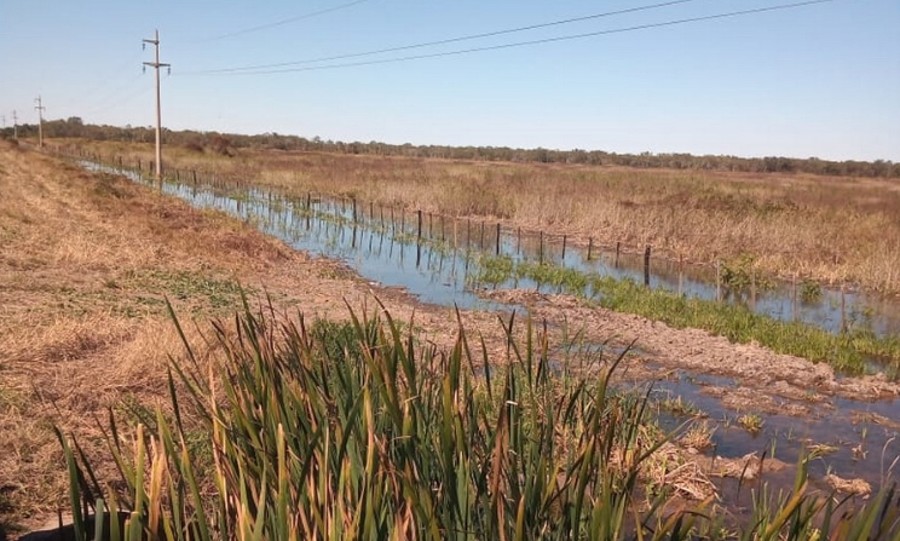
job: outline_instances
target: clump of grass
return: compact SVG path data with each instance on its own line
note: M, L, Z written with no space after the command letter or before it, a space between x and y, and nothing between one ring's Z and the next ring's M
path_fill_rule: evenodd
M704 415L696 405L679 395L674 397L670 395L657 403L660 410L669 412L674 415L686 417L699 417Z
M222 308L234 305L241 295L241 288L238 283L232 280L216 278L200 272L181 270L149 269L141 271L129 271L124 274L122 281L134 286L165 296L181 300L195 299L199 297L207 299L212 308ZM158 304L163 299L157 299Z
M807 278L801 282L799 294L801 302L805 304L813 304L819 302L823 296L821 285L815 281Z
M760 415L753 413L740 415L736 420L737 424L755 436L757 434L763 429L764 421Z
M686 447L701 451L711 448L713 445L713 441L712 437L716 428L711 428L708 420L703 420L692 424L681 436L678 441L682 445Z
M662 527L671 532L687 532L695 518L688 513L663 523L652 511L665 501L662 495L650 503L648 512L638 512L640 466L663 442L643 437L647 397L615 393L606 384L618 360L614 360L599 380L560 380L552 376L544 341L529 330L527 347L511 346L512 361L501 376L476 377L475 358L462 331L454 349L446 354L418 344L412 334L403 336L397 323L353 316L351 325L317 324L308 328L302 320L281 325L247 310L232 331L217 323L216 338L222 349L221 378L211 377L189 348L186 361L173 364L170 379L173 413L137 424L131 452L120 446L124 434L112 423L109 444L128 490L119 496L103 488L83 459L80 467L63 439L73 474L72 499L77 532L86 532L81 500L103 495L96 507L117 516L122 509L130 510L118 533L133 540L142 532L152 538L190 539L254 537L276 539L323 537L533 538L542 536L617 539L631 531ZM204 427L213 462L209 479L201 478L186 426L189 417Z
M756 261L752 256L745 254L724 262L721 266L721 283L728 290L737 293L747 292L751 287L755 287L757 291L764 291L770 289L775 285L771 278L764 275L758 275L755 269Z

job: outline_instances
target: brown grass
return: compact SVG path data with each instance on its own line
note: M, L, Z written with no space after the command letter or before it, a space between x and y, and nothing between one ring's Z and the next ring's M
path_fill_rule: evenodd
M166 351L178 351L177 336L165 313L164 297L169 296L181 314L203 316L223 313L223 304L237 300L236 275L249 281L269 268L297 257L280 245L247 228L216 215L195 213L185 206L145 192L122 179L92 175L4 144L0 151L0 232L4 247L0 257L0 434L0 487L16 521L55 512L56 496L64 494L58 445L49 429L52 424L93 432L94 419L127 395L164 396ZM180 299L173 293L210 280L215 286L210 294ZM240 238L246 250L220 248Z
M176 147L167 149L169 167L210 171L235 180L274 188L302 196L308 191L356 196L362 201L398 205L431 212L504 221L509 225L573 236L585 245L589 236L607 247L619 242L634 249L651 243L659 254L704 264L750 254L760 271L787 277L807 277L824 282L857 284L869 290L900 295L900 182L895 180L825 177L803 174L761 174L630 169L576 165L496 163L411 158L360 156L244 149L233 158ZM82 145L105 156L123 156L128 164L153 158L150 145L78 141Z

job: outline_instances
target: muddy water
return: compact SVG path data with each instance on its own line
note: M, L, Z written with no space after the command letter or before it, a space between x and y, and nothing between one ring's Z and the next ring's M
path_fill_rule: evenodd
M162 190L200 207L221 210L256 225L259 229L311 254L342 260L367 279L389 286L403 287L424 302L465 308L506 309L510 308L480 298L472 288L471 275L477 254L505 254L517 260L547 261L582 270L638 281L643 280L643 254L615 254L614 249L594 247L589 260L586 251L567 246L563 257L562 239L528 235L501 229L498 237L496 225L424 215L420 226L419 215L391 209L318 198L292 199L255 189L229 193L200 185L164 182ZM763 415L764 429L754 436L733 423L738 413L725 407L709 390L713 387L732 388L734 381L679 371L675 377L657 383L657 393L673 393L696 405L717 427L714 436L718 456L739 457L753 451L765 451L790 464L811 444L822 444L835 448L813 463L813 473L819 477L829 470L843 477L862 477L877 486L891 460L900 452L897 429L878 423L877 418L900 420L900 400L867 403L838 398L827 415L800 418L786 415ZM783 285L755 296L754 310L781 319L797 319L833 331L848 323L865 323L881 335L900 332L900 309L894 304L860 294L845 294L841 311L841 292L825 290L821 302L806 304L795 301L791 286ZM706 270L651 259L650 285L712 300L717 290ZM768 480L779 485L791 484L791 473L775 473ZM122 171L134 181L157 186L152 182L132 172ZM544 289L543 285L522 281L517 286ZM86 168L108 170L104 166L82 163ZM726 302L747 302L746 298L731 297ZM678 419L668 418L672 426Z
M834 409L822 411L802 417L779 414L759 414L763 421L763 429L754 435L738 425L735 420L742 412L725 407L716 395L719 390L733 388L738 384L729 378L694 374L678 371L667 379L654 384L656 398L678 397L694 406L716 429L713 437L714 453L725 458L738 458L755 451L791 464L796 464L799 458L817 447L822 455L810 463L810 473L815 480L831 472L845 478L864 478L875 486L879 485L893 462L900 454L900 424L897 415L900 410L900 399L866 402L838 398L834 400ZM663 417L667 426L674 427L684 421L684 417L668 415ZM793 481L793 471L786 471L781 481L788 483Z

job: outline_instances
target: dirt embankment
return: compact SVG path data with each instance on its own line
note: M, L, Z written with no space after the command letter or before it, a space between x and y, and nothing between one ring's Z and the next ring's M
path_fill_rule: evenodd
M856 377L838 377L829 365L774 352L755 343L735 344L724 338L699 329L675 329L665 324L639 316L619 313L601 308L569 295L549 295L521 289L489 291L483 293L494 300L527 306L533 315L552 321L566 321L589 338L599 342L612 338L621 345L635 341L642 355L663 365L734 378L743 391L754 390L751 395L764 402L767 397L776 396L806 404L827 403L830 396L864 399L900 397L900 385L887 380L883 375Z

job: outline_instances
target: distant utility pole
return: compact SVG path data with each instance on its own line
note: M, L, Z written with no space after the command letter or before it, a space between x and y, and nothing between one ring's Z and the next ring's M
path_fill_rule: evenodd
M16 110L13 110L12 113L14 124L14 139L18 141L17 122L17 114Z
M156 159L155 163L156 177L161 180L162 176L161 130L161 116L160 93L160 78L159 67L166 67L170 69L170 64L166 63L160 63L159 47L160 43L158 30L156 30L154 39L143 39L144 48L148 42L155 46L155 62L143 62L144 66L149 66L154 68L156 72L155 76L156 90Z
M41 96L38 96L35 101L36 103L35 108L39 114L39 148L43 148L43 143L42 124L43 120L42 115L43 111L45 108L42 104Z

